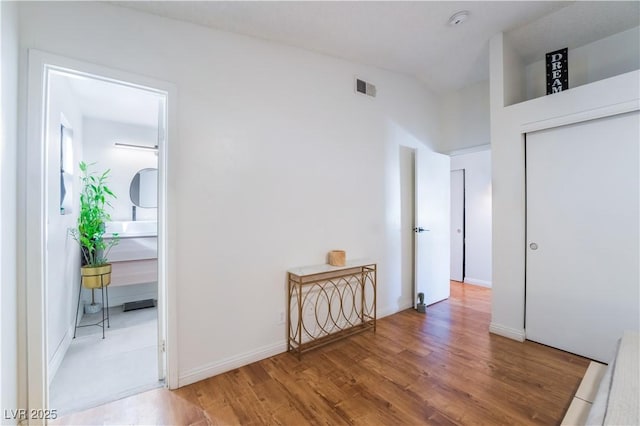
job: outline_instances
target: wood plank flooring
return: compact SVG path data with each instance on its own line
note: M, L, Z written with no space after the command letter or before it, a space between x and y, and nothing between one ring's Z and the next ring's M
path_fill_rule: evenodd
M531 342L521 343L488 333L490 310L490 289L451 282L452 294L450 299L428 307L426 316L410 309L379 320L376 333L366 332L304 354L301 361L291 354L285 353L173 391L158 390L156 396L155 417L148 421L154 424L275 425L332 424L390 425L445 424L535 424L548 425L560 423L589 363L587 359ZM139 424L150 418L136 414L136 406L143 411L150 409L144 403L145 393L121 401L61 419L57 424ZM113 416L113 410L122 412L120 416Z
M211 424L204 411L194 404L177 395L173 392L163 388L149 391L77 413L70 414L49 422L50 425L178 425L205 426Z

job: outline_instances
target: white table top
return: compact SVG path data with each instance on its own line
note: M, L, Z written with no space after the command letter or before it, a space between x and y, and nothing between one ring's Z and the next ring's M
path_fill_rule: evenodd
M336 271L375 264L375 262L368 259L356 259L354 260L350 260L345 263L345 266L334 266L327 264L312 265L308 266L298 267L292 268L287 270L287 272L298 276L303 276L323 273Z

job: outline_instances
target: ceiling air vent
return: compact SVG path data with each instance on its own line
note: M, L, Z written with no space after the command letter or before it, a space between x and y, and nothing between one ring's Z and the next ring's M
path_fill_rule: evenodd
M373 84L366 82L363 80L356 78L356 92L359 93L374 97L376 96L376 88Z

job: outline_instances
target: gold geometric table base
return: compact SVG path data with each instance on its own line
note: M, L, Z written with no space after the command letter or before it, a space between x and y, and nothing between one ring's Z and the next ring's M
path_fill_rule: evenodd
M325 265L297 268L288 271L288 304L287 309L288 351L297 352L298 358L307 351L354 334L371 329L375 332L376 326L376 306L377 264L364 261L351 261L342 267Z

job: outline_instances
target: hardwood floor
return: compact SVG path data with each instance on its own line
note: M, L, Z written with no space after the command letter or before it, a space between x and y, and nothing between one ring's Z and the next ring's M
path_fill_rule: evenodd
M194 404L166 389L155 389L149 391L77 413L70 414L49 422L50 425L178 425L205 426L211 424L203 410Z
M410 425L419 424L559 424L589 363L587 359L531 342L521 343L488 333L490 310L490 289L451 282L452 294L449 300L427 307L427 315L408 310L379 320L376 333L366 332L304 354L301 361L291 354L285 353L173 391L159 390L145 405L144 394L61 419L57 424L109 424L124 423L246 425L278 424L291 425L314 424ZM136 415L136 406L145 413L153 403L156 398L155 418ZM113 416L114 410L128 415Z

